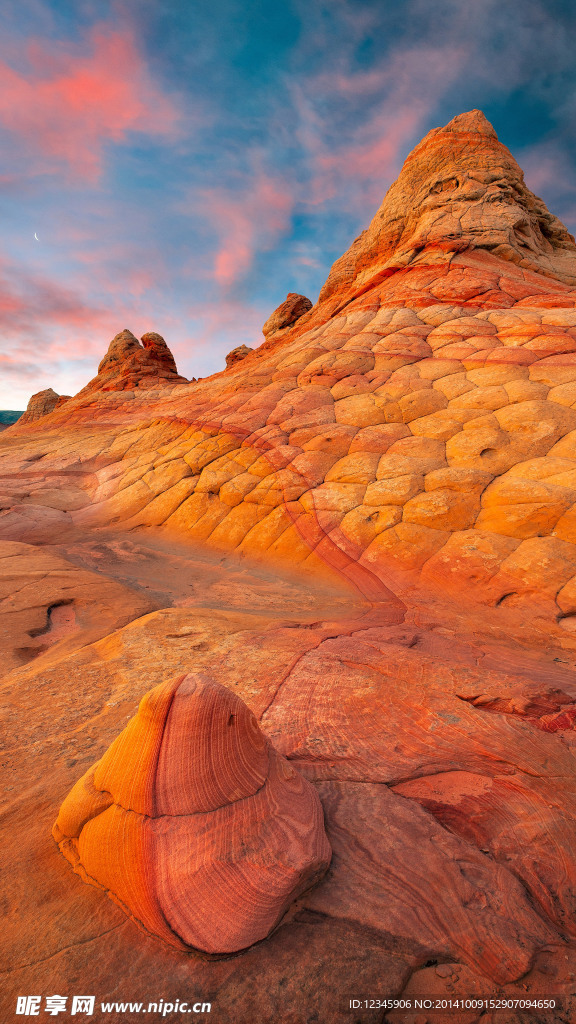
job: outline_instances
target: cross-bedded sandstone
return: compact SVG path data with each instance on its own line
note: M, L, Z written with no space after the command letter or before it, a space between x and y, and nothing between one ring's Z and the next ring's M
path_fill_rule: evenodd
M64 801L52 833L62 852L82 878L100 886L147 931L178 949L190 947L212 954L234 953L268 936L293 900L320 879L328 867L331 851L324 832L322 810L316 791L266 740L254 716L237 696L208 677L192 673L155 688L143 698L138 712L102 758L79 781Z

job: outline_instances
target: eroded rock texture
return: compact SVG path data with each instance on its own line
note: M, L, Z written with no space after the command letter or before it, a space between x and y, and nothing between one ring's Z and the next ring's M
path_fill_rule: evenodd
M89 394L95 391L125 391L135 387L148 388L184 380L178 373L174 358L164 339L155 332L148 332L141 337L142 345L128 329L124 329L110 343L107 354L99 364L97 376L82 390L81 395Z
M138 713L99 762L81 778L62 805L53 833L63 853L82 877L101 886L150 933L181 949L191 946L211 954L232 953L266 938L295 898L318 881L328 868L331 852L324 830L321 804L314 788L270 745L247 706L229 690L205 677L189 675L153 689L141 702Z
M122 332L89 388L34 423L11 426L0 437L0 534L6 541L5 579L22 593L22 619L11 618L9 593L1 610L13 627L15 668L6 678L2 700L21 730L7 729L6 771L10 773L8 872L18 872L18 913L27 923L25 944L7 916L6 936L19 993L42 961L52 991L71 991L78 972L115 992L119 974L132 980L132 998L152 998L161 976L211 995L221 1024L349 1022L348 1000L358 994L541 997L559 994L554 1012L508 1010L507 1024L575 1020L576 750L576 244L565 228L528 189L518 165L480 112L472 111L429 133L410 156L371 224L334 265L317 303L291 320L277 310L263 344L222 372L193 384L177 378L156 341L150 350ZM191 664L243 699L270 743L317 789L334 858L319 885L298 897L276 932L233 961L201 964L140 935L117 909L87 886L73 887L46 839L57 809L79 774L104 753L142 697ZM57 587L59 602L99 575L130 593L131 616L83 644L81 630L60 639L37 657L16 651L45 619L45 607L29 618L28 547L47 546L68 565ZM53 563L47 561L42 600L53 594ZM461 1024L492 1024L491 1016L473 1010ZM361 1020L381 1024L382 1010L367 1008ZM135 598L144 593L154 610L143 616ZM416 1015L388 1015L393 1022L421 1024Z
M229 353L226 356L226 367L228 368L239 362L247 356L253 349L244 345L242 345L235 348Z
M70 396L59 396L51 387L33 395L30 399L26 410L22 415L19 420L21 424L33 422L51 412L69 400Z
M430 133L410 156L370 227L333 268L317 305L254 351L245 370L242 361L192 387L177 377L168 352L156 335L145 335L145 348L126 330L115 338L94 382L45 423L48 449L70 425L87 433L86 445L99 445L85 508L69 511L78 526L121 523L127 528L156 527L213 545L295 564L362 566L383 583L401 587L413 578L453 590L469 584L480 602L535 600L554 614L570 617L574 611L575 552L576 322L576 249L570 235L525 186L520 169L481 113L473 111ZM45 452L38 473L63 467L59 452ZM26 444L21 424L7 430ZM34 477L33 465L26 466L23 484Z
M294 323L312 308L312 302L306 297L297 293L288 293L286 300L278 306L265 323L262 329L264 336L267 339L290 326Z

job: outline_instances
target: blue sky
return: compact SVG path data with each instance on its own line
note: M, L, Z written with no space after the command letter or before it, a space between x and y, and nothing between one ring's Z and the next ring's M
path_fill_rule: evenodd
M60 393L76 393L93 374L113 335L127 326L138 336L148 330L159 330L173 350L182 374L199 377L223 368L225 354L238 344L259 345L262 324L290 290L316 299L331 264L369 222L411 148L430 129L473 107L482 109L525 170L527 184L576 232L576 7L562 0L404 0L188 0L56 1L22 0L4 5L0 61L0 205L3 227L0 245L0 408L24 408L31 393L50 386Z

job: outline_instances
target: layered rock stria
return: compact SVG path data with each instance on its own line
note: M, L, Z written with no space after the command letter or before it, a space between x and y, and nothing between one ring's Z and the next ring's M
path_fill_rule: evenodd
M191 674L157 687L143 698L139 711L103 757L78 782L62 805L53 833L63 853L83 879L100 885L148 931L180 950L189 946L213 954L236 952L268 936L292 901L324 875L332 854L324 832L322 810L316 791L273 749L245 704L227 689L205 677Z
M47 544L58 558L151 599L154 609L83 646L80 632L34 658L28 634L47 622L44 607L14 629L14 669L0 697L27 737L6 730L14 822L6 855L10 871L21 871L18 910L32 925L12 939L18 991L33 990L41 960L53 991L72 991L78 975L116 991L119 972L134 983L132 998L153 998L159 975L213 995L221 1024L345 1022L357 993L525 997L560 993L556 1010L537 1010L539 1024L574 1021L576 962L576 792L574 785L576 694L576 244L566 229L527 188L519 166L479 111L472 111L429 133L410 155L371 224L334 265L314 307L273 313L260 346L213 377L191 383L177 376L156 345L145 348L123 331L89 387L40 420L8 427L0 439L0 535L7 541L5 621L11 621L9 587L29 593L14 561ZM43 846L59 805L82 770L103 754L145 692L179 675L192 664L244 700L270 743L315 787L322 801L333 861L317 887L299 896L277 931L234 961L199 964L140 935L117 909L85 886L71 887L55 852ZM68 570L55 597L61 602L89 580ZM155 881L136 889L157 909ZM484 1010L472 1010L461 1024L487 1023ZM366 1007L361 1019L380 1024L382 1009ZM391 1015L390 1021L419 1024L417 1014ZM50 575L41 584L42 600L53 601ZM524 1011L510 1010L507 1022L525 1024ZM39 715L50 694L50 728Z
M564 226L526 186L522 171L481 111L476 110L455 117L446 127L432 130L412 152L369 227L334 265L319 298L319 304L336 297L347 298L373 286L379 276L385 277L423 261L437 247L440 252L455 253L479 249L518 266L572 285L576 284L574 239ZM461 298L468 299L483 292L477 289Z

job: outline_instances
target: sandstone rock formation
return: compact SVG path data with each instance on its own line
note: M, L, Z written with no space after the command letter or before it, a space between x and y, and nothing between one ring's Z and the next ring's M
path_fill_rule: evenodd
M160 385L186 380L179 375L173 356L164 339L155 332L148 332L142 336L142 346L128 329L124 329L111 342L106 355L99 365L97 377L93 378L80 394L84 395L96 391L124 391L135 387L150 388Z
M267 340L272 336L289 327L293 324L312 308L312 304L308 298L297 293L288 293L286 300L278 306L265 323L262 329L264 335Z
M47 545L56 556L151 599L157 609L51 662L49 650L24 662L13 630L16 667L6 678L0 699L20 729L7 731L6 762L14 792L7 797L14 822L4 854L9 871L18 875L18 920L27 922L25 943L7 918L15 986L36 982L39 961L55 992L80 975L117 991L119 971L147 1001L157 989L159 972L176 986L184 974L218 1003L219 1024L301 1024L303 995L309 1020L344 1022L356 993L547 996L552 985L563 1001L552 1012L538 1010L538 1024L575 1020L576 798L573 769L576 711L576 247L567 230L526 187L518 165L480 112L473 111L430 133L412 153L371 225L334 266L316 304L287 326L282 320L248 359L196 383L143 370L150 356L136 341L84 391L40 421L13 425L0 438L0 535L12 544ZM201 964L136 933L119 909L69 878L45 843L47 823L80 773L103 754L144 694L178 675L193 656L193 665L245 701L271 745L317 789L334 858L319 886L299 896L275 933L233 961ZM79 581L68 569L57 598L73 597ZM382 1024L382 1009L365 1008L363 1022ZM8 603L14 562L4 557ZM394 1023L415 1024L413 1016L388 1014ZM524 1024L523 1012L511 1010L509 1024ZM461 1022L480 1024L482 1010Z
M455 117L446 127L432 130L410 154L397 181L391 186L371 224L334 265L319 297L319 303L351 296L375 285L378 277L385 277L418 262L428 262L431 251L455 253L479 249L522 267L572 285L576 284L574 239L563 225L525 185L521 169L505 146L500 143L492 126L478 109Z
M33 395L30 399L26 410L18 420L19 424L23 424L33 422L51 412L62 405L69 400L70 396L59 396L51 387Z
M335 265L315 307L286 328L286 313L271 318L278 329L251 355L249 368L235 365L233 381L224 371L191 387L157 361L158 346L143 349L128 331L116 336L96 379L57 415L61 422L114 424L114 451L97 470L89 504L69 514L78 525L124 523L127 528L158 527L221 547L236 547L248 554L320 567L329 563L397 587L415 579L450 591L472 582L476 599L487 604L528 598L567 620L576 610L572 595L576 578L572 523L576 499L572 484L572 432L576 430L576 291L568 285L576 263L576 247L567 231L526 188L517 165L481 113L473 111L430 133L409 158L369 229ZM106 396L109 389L130 393L130 401ZM139 419L138 456L130 424Z
M291 902L325 873L332 853L324 832L321 806L316 791L269 744L247 706L227 689L205 677L191 674L157 687L143 698L138 713L101 760L82 777L63 804L52 832L63 853L85 880L99 884L146 929L179 949L189 946L213 954L236 952L264 938L279 921Z
M149 357L155 361L161 368L169 373L177 374L178 373L175 361L171 352L162 336L155 332L148 332L141 336L142 344Z
M78 648L96 641L135 618L153 610L158 605L145 594L77 566L53 552L33 545L5 540L0 542L0 635L3 673L33 661L46 665L56 663ZM69 532L69 524L59 522L55 533Z
M242 345L235 348L229 353L226 356L226 368L229 368L239 362L247 356L253 349L245 345Z

